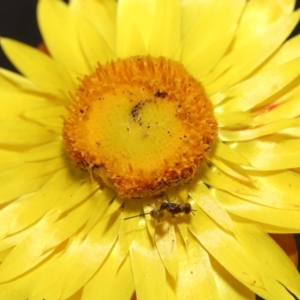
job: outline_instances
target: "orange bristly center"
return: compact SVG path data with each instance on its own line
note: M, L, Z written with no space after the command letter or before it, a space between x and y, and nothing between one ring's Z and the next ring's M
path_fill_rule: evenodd
M180 63L160 57L161 58L148 57L134 57L109 63L103 66L99 65L94 74L84 77L76 93L72 95L73 105L69 108L70 116L65 119L63 134L67 150L70 156L77 165L88 170L93 177L113 189L120 197L129 198L138 198L156 195L178 185L188 182L194 175L200 164L207 156L208 152L215 140L217 133L217 124L213 115L212 106L205 94L204 90L200 83L191 76Z

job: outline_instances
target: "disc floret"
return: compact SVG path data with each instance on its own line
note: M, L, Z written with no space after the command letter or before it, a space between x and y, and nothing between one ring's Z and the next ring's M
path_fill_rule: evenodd
M212 106L199 82L189 75L180 63L160 57L161 58L148 57L134 57L109 63L103 66L99 65L92 75L84 77L76 93L72 95L73 101L73 106L69 108L70 116L65 119L63 135L68 153L77 165L88 170L94 178L114 189L120 197L129 198L138 198L156 195L170 188L188 182L195 174L200 164L206 157L217 135L217 124L213 115Z

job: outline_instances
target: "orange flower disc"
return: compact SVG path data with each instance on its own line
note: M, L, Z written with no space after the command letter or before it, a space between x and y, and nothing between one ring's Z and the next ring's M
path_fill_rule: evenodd
M199 82L189 75L180 63L160 57L161 58L148 57L134 57L109 63L103 66L99 65L94 74L84 77L81 84L73 97L73 105L69 108L70 116L65 118L63 135L68 153L77 165L88 170L94 178L112 188L120 197L129 198L138 198L156 195L168 189L185 183L192 179L200 164L207 156L209 150L214 142L217 135L217 124L213 115L212 105L206 96L203 88Z

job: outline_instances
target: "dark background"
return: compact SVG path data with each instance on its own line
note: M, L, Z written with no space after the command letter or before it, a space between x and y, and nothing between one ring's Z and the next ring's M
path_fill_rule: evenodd
M37 26L36 15L36 6L37 0L0 0L0 36L12 38L31 45L36 47L42 40L40 33ZM7 59L0 48L0 66L12 70L16 70ZM292 36L300 33L300 22L291 35ZM300 235L296 235L297 245L300 250ZM297 0L296 8L300 8L300 0ZM68 0L63 1L68 2Z

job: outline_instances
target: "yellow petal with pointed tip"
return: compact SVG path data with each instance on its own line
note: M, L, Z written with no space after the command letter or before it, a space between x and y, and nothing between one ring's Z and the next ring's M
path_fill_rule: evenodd
M133 242L130 251L130 256L131 264L136 291L137 298L140 300L153 299L165 299L166 291L166 285L165 268L160 258L156 248L151 239L146 229L145 222L142 218L140 221L140 226L136 238Z
M250 171L251 178L255 187L256 192L251 198L252 201L269 206L274 208L296 210L300 210L300 201L298 197L300 190L299 182L300 178L300 174L292 170L284 170L282 171L272 171L268 172L254 171Z
M52 104L52 106L44 108L39 108L30 110L26 110L23 114L25 118L35 122L44 126L47 128L51 127L59 129L61 131L63 121L62 118L63 115L66 115L67 109L63 106L53 106Z
M33 145L51 142L58 138L56 134L52 133L44 127L35 124L27 121L2 121L0 124L0 143L3 145Z
M268 137L237 143L233 144L233 149L242 154L256 168L262 170L281 170L300 167L300 158L298 150L300 149L300 139L288 139L284 138L279 135L273 135L272 137Z
M42 265L41 267L34 270L34 272L29 273L24 276L19 277L16 281L7 282L7 283L0 284L0 298L5 299L30 299L31 292L35 285L37 281L43 273L45 269L46 265Z
M80 24L79 31L79 35L80 41L84 55L89 66L91 70L95 69L97 63L104 64L116 58L113 53L108 47L105 41L96 29L96 28L91 25L85 20L83 19Z
M53 58L62 65L80 75L88 74L91 70L89 68L81 49L78 36L78 20L75 14L73 14L71 9L68 9L67 5L62 1L44 0L39 0L37 8L37 13L39 26L45 43L48 50Z
M67 298L73 294L90 279L101 263L105 258L116 237L119 225L116 221L106 233L103 237L103 230L106 226L107 220L97 225L96 227L84 241L78 239L74 239L63 253L49 264L43 275L39 280L32 292L32 296L34 299L38 299L42 297L53 299L58 297ZM97 233L99 234L99 230L102 232L101 237L101 244L106 238L107 246L106 252L104 245L98 247L98 251L91 243ZM87 264L87 260L93 260L93 264ZM92 246L93 252L89 251L91 246ZM59 268L61 272L56 272ZM92 239L90 238L94 235Z
M219 132L219 137L224 141L245 141L254 139L276 133L284 129L292 127L300 122L299 121L298 119L280 119L282 120L275 121L271 123L248 129L240 130L232 130L220 129Z
M116 245L112 252L96 274L85 286L81 300L100 300L104 299L111 300L115 299L117 293L119 299L130 299L134 292L134 286L133 277L131 269L131 265L129 255L126 257L121 265L119 264L118 255L118 250Z
M51 219L57 219L57 216L53 215L48 218L43 218L33 230L15 247L12 250L2 263L0 269L0 281L2 283L20 276L36 266L45 259L52 253L50 252L44 252L44 247L48 237L49 229L48 223L51 223ZM40 236L37 241L36 236Z
M252 257L255 264L262 274L265 274L264 278L269 277L273 279L274 281L272 289L275 291L275 281L291 292L298 298L300 297L300 278L297 269L289 258L282 249L278 246L274 240L265 233L261 231L257 225L246 223L236 223L237 234L236 235L238 240L244 248ZM253 248L254 243L257 247Z
M28 162L34 162L43 161L48 159L52 159L56 158L60 156L64 156L64 150L63 146L62 141L55 141L53 142L34 147L27 151L22 155L22 160Z
M137 0L133 1L127 0L121 0L118 4L117 31L116 52L117 57L127 57L133 55L142 55L147 53L146 49L147 49L151 35L153 23L155 22L154 15L156 1L152 0Z
M226 110L222 111L223 112L218 113L218 107L217 107L215 112L215 116L217 120L219 128L231 128L236 129L245 127L252 123L253 118L254 114L250 112L237 111L235 112L226 112Z
M210 1L205 2L193 1L185 1L182 10L182 28L184 36L183 42L183 47L181 56L181 60L187 68L196 78L200 79L202 75L208 73L214 66L226 51L233 38L234 32L246 1L226 0ZM226 15L226 18L220 18L221 13L222 14ZM222 36L220 38L220 32L222 32Z
M237 151L236 151L228 146L228 145L220 141L216 143L214 150L214 155L215 155L220 158L233 163L237 165L242 165L249 166L249 163L246 158Z
M21 93L17 98L15 92L7 91L5 90L0 90L0 96L2 100L0 104L0 121L21 121L23 114L25 110L29 110L36 109L44 107L47 108L51 107L51 103L45 99L37 95L29 95L25 93Z
M162 56L170 58L173 58L175 52L179 46L180 40L180 9L178 1L174 0L166 0L162 1L158 0L152 0L155 4L154 21L152 25L150 38L148 48L147 46L148 54L155 56Z
M68 90L72 90L76 87L71 79L67 70L49 56L38 50L29 46L13 40L1 38L1 44L5 53L8 57L15 65L20 72L30 79L45 92L49 93L61 98L68 97L67 94ZM32 64L33 60L35 63L33 68Z
M0 69L0 75L1 73L0 80L1 85L3 88L0 92L6 91L5 92L11 91L16 92L23 92L27 91L32 93L31 95L40 91L29 79L14 72L1 68Z
M201 177L201 179L203 182L211 187L215 187L215 188L228 191L234 193L238 193L248 195L253 195L254 193L253 191L254 187L253 183L249 182L242 181L232 177L225 173L221 170L215 167L210 168L204 167L203 169L203 173Z
M111 250L117 238L120 226L120 221L119 214L116 213L108 218L102 220L91 230L85 239L78 244L76 242L72 245L69 246L66 255L71 255L73 260L70 268L70 272L64 283L62 297L66 298L70 296L89 281L106 258ZM59 268L59 264L58 262L55 269ZM48 276L52 274L51 271Z
M99 36L101 36L112 52L115 52L116 27L117 1L105 0L100 1L96 0L90 0L88 1L72 1L70 4L73 11L78 15L82 16L91 23L91 24L97 31ZM118 6L121 4L118 2Z
M241 83L229 89L224 92L224 99L226 98L230 99L225 104L217 107L216 110L218 112L235 112L240 110L245 111L249 110L265 102L269 98L273 95L278 92L285 87L295 79L299 74L300 62L300 58L298 58L281 66L276 68L276 72L273 70L268 70Z
M33 194L16 201L2 210L1 209L0 215L3 221L7 220L6 221L9 225L9 231L5 234L9 235L13 233L17 232L37 221L44 215L48 212L57 200L56 194L60 193L64 190L71 184L72 180L73 179L68 176L69 170L63 169L52 175L39 190Z
M216 167L229 175L230 175L233 177L243 181L249 182L251 181L248 175L246 170L244 170L238 165L233 164L225 161L216 157L211 157L210 160Z
M47 163L26 163L20 166L8 170L0 173L0 180L2 183L2 192L1 203L13 200L19 197L36 191L47 181L47 177L52 173L61 169L65 167L65 160L61 158L57 158L52 160L48 160Z
M235 277L245 285L255 291L265 288L263 282L258 270L253 265L244 249L238 242L233 235L229 234L217 225L203 212L199 211L197 214L192 220L190 227L189 227L192 233L209 253Z
M155 228L155 234L154 238L156 247L162 261L166 269L172 277L175 282L178 274L178 261L177 244L181 242L176 240L175 229L173 225L167 222L160 222Z
M229 213L263 224L272 225L272 228L276 230L275 232L280 232L284 233L293 232L299 232L300 228L300 211L292 210L284 210L257 204L248 201L232 194L216 189L212 191L218 200L226 209Z
M299 11L289 15L283 16L277 21L263 28L261 34L255 34L244 39L244 35L240 36L242 43L235 48L224 58L220 62L220 63L213 72L203 79L203 81L209 94L212 94L220 90L225 89L239 82L254 70L270 55L277 49L288 36L299 20L300 15L300 11ZM268 39L264 38L268 35ZM251 55L248 54L250 50Z
M222 299L224 289L226 292L227 298L231 300L255 300L256 298L254 293L249 289L241 283L234 277L222 266L212 257L209 258L211 263L214 280L217 287L218 295L217 299Z
M139 224L139 217L138 217L128 220L124 220L121 224L118 242L119 253L119 257L120 263L123 261L129 252L133 239L134 240L137 233L138 228ZM131 200L127 201L126 201L123 214L122 216L124 219L130 217L135 216L141 213L141 207L134 201L129 201Z
M78 231L85 225L92 213L95 208L96 210L97 199L99 197L88 196L86 200L80 205L73 209L74 210L69 211L67 215L61 213L59 219L48 225L52 230L48 234L48 238L43 251L49 251L55 247L59 247L60 244L64 242L70 237ZM58 214L58 212L55 213Z
M202 182L197 182L189 192L189 194L192 198L199 206L202 210L206 213L217 223L225 229L232 232L234 231L234 227L229 215L223 207L216 200L209 190ZM201 224L198 225L201 226Z
M179 265L178 276L178 280L175 288L178 299L218 299L217 290L213 276L213 272L210 261L210 256L194 237L189 232L188 237L189 242L187 247L186 247L180 243L178 247ZM227 292L224 288L223 293L225 299L227 295Z

